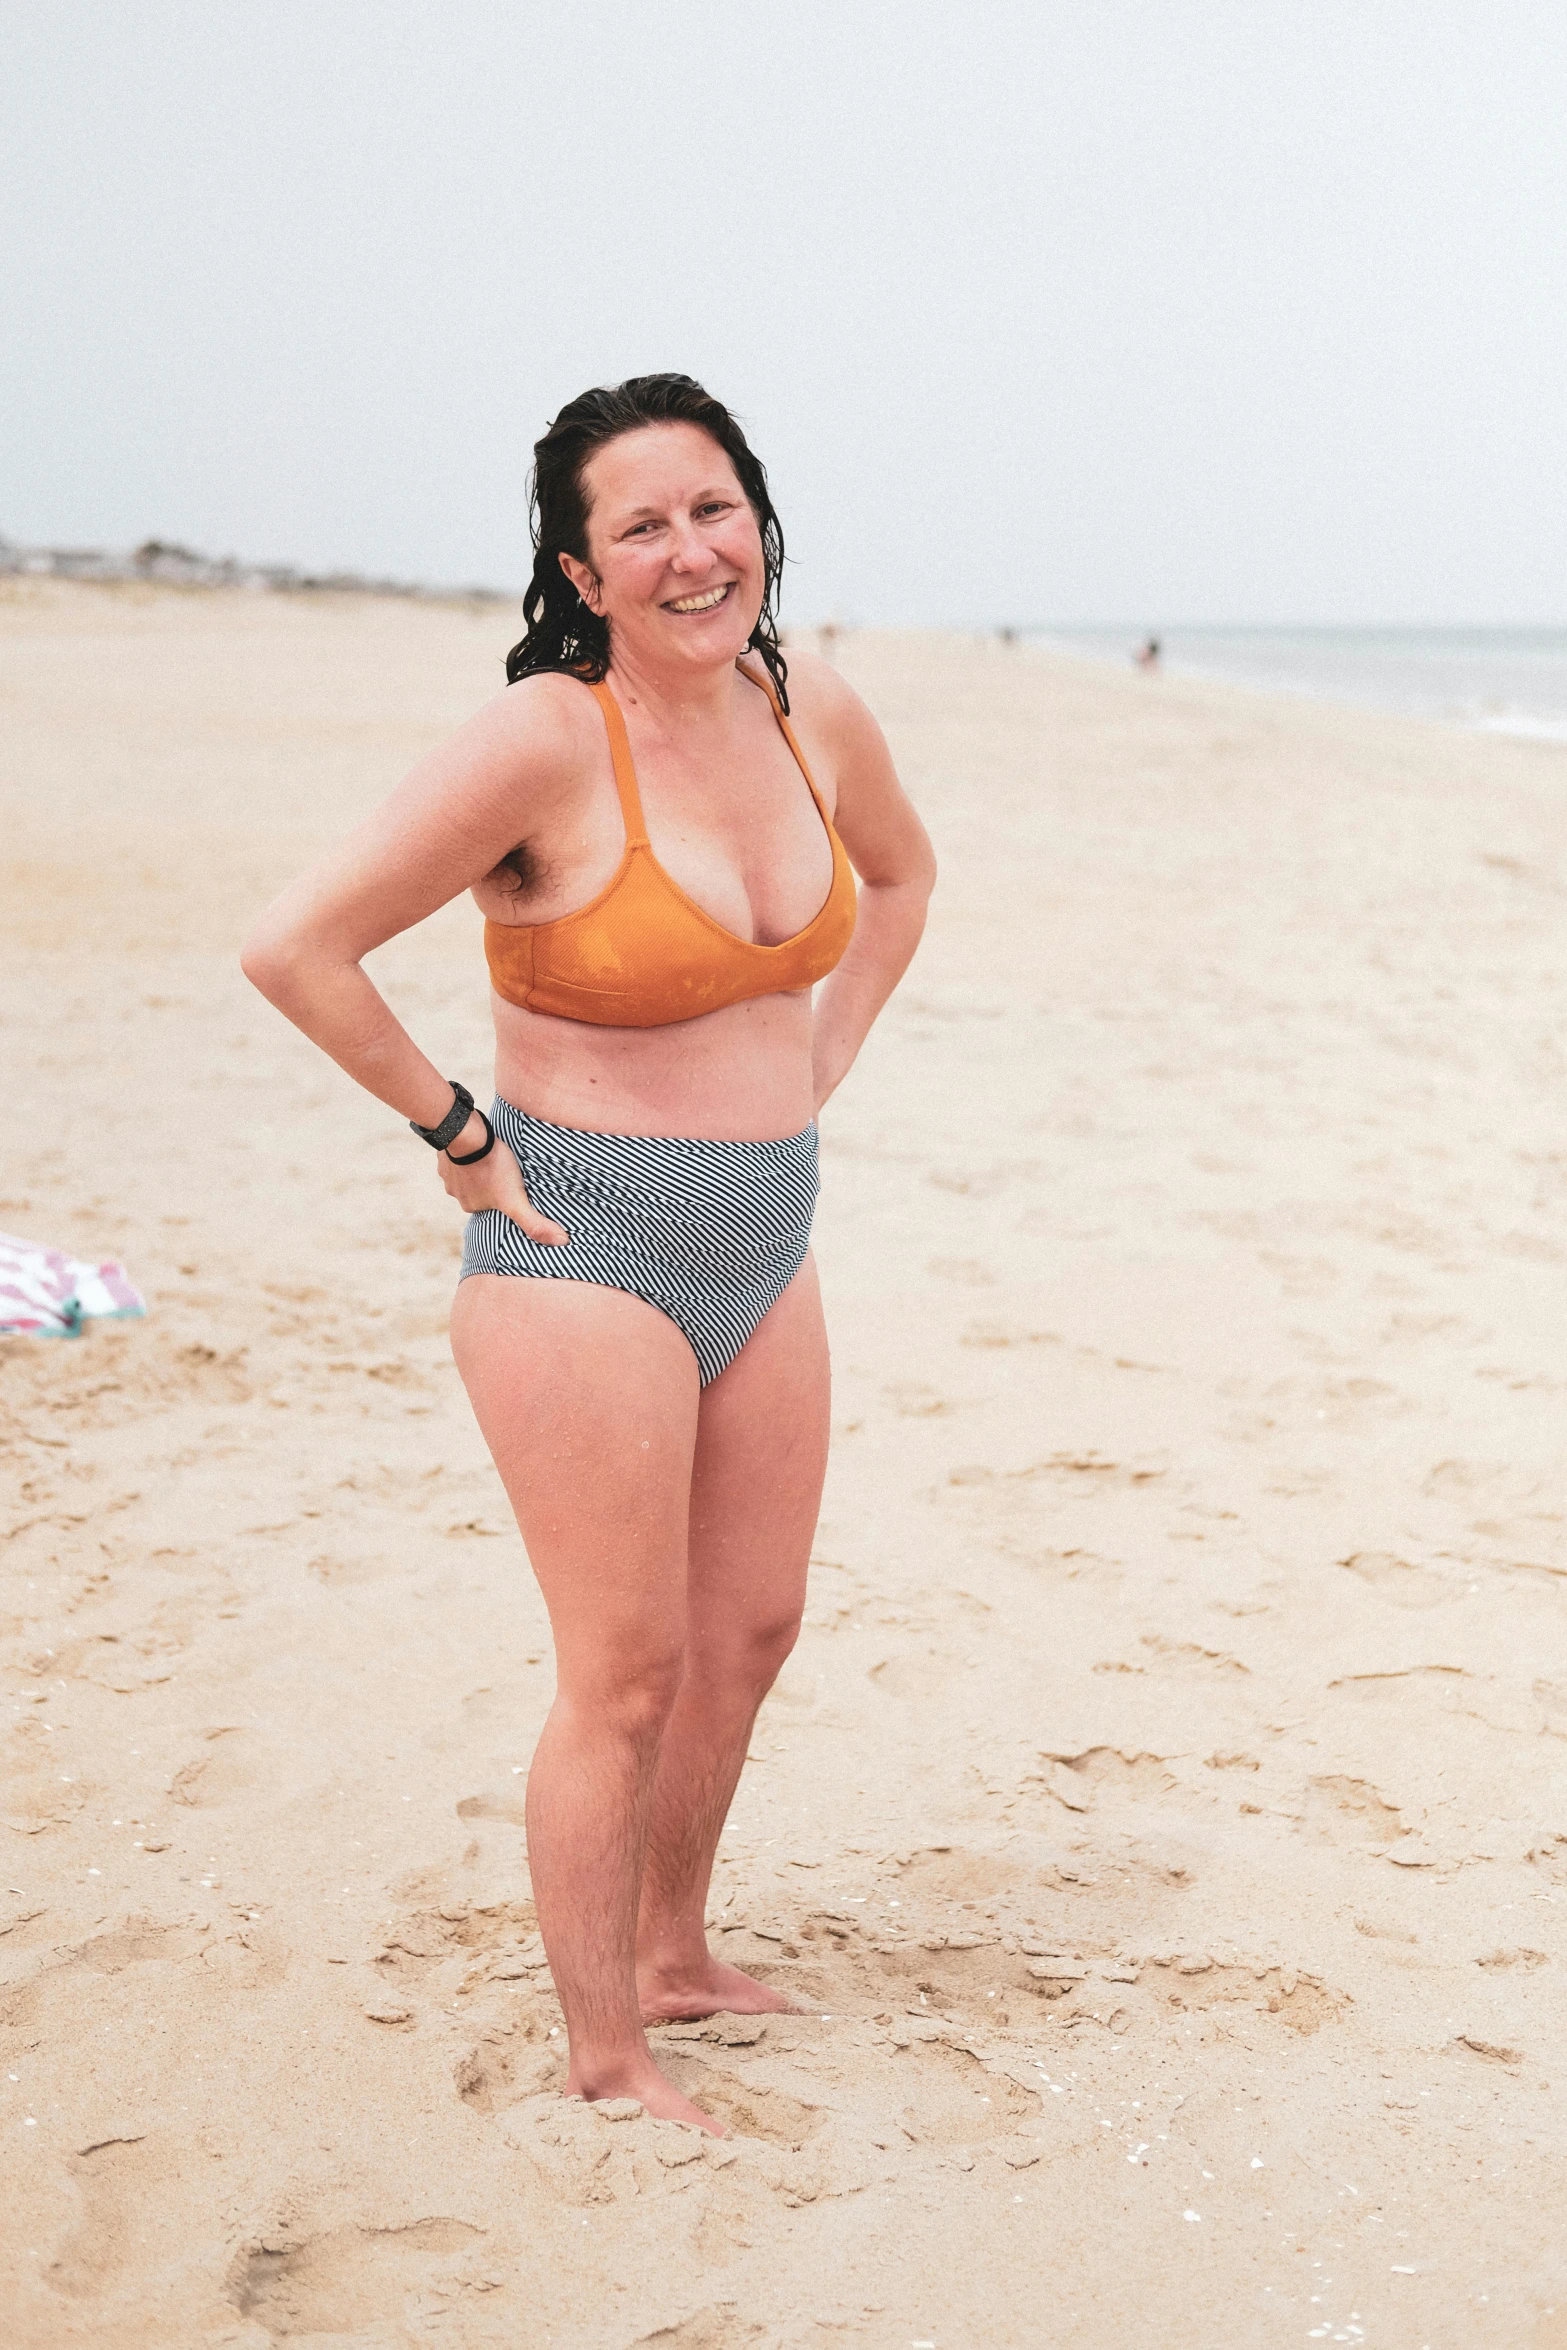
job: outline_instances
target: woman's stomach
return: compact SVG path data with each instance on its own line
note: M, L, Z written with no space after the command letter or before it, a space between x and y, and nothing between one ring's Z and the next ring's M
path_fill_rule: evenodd
M506 1100L550 1124L590 1131L737 1140L766 1140L799 1133L814 1117L810 995L804 990L755 998L684 1022L644 1029L611 1028L529 1011L491 993L496 1033L496 1091Z

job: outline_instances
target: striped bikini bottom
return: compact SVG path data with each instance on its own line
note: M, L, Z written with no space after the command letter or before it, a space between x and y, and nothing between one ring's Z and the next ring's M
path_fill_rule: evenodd
M799 1270L807 1251L819 1179L816 1126L782 1139L734 1140L605 1134L563 1128L538 1120L497 1096L490 1112L497 1134L515 1154L531 1203L571 1234L568 1246L534 1243L504 1212L484 1209L468 1219L461 1273L576 1280L619 1289L650 1303L678 1325L695 1354L704 1387L730 1363Z

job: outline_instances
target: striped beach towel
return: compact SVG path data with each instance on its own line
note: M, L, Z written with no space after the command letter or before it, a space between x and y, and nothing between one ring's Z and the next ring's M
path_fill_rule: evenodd
M145 1313L145 1303L117 1262L91 1263L70 1258L62 1252L0 1233L0 1335L79 1336L89 1318L131 1318Z

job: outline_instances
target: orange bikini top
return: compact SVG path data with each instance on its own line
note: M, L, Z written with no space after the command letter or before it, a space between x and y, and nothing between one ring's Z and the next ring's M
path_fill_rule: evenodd
M587 906L549 922L524 927L485 921L485 950L494 991L515 1005L554 1016L616 1027L652 1027L690 1019L750 998L809 987L839 963L854 930L857 902L852 869L792 730L771 687L741 668L740 674L763 689L822 818L832 850L832 880L825 902L808 926L793 937L773 945L745 941L718 923L687 896L656 859L648 839L623 714L606 683L591 684L605 719L626 835L624 854L609 882Z

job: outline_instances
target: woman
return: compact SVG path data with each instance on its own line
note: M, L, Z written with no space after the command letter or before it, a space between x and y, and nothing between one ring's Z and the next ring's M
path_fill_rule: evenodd
M783 543L762 468L729 412L688 377L663 374L588 393L564 409L535 449L535 565L507 690L417 768L377 814L272 907L244 952L246 974L295 1024L438 1149L444 1187L470 1216L451 1329L455 1359L514 1509L553 1624L559 1687L527 1783L527 1840L537 1915L569 2033L568 2094L636 2097L654 2114L717 2127L656 2069L643 2023L788 2003L708 1952L703 1920L712 1861L759 1705L796 1639L827 1454L829 1361L808 1231L815 1194L816 1114L843 1078L917 944L935 868L871 715L827 663L781 656L774 622ZM497 1041L497 1097L488 1118L423 1055L370 983L361 958L467 889L484 912Z

